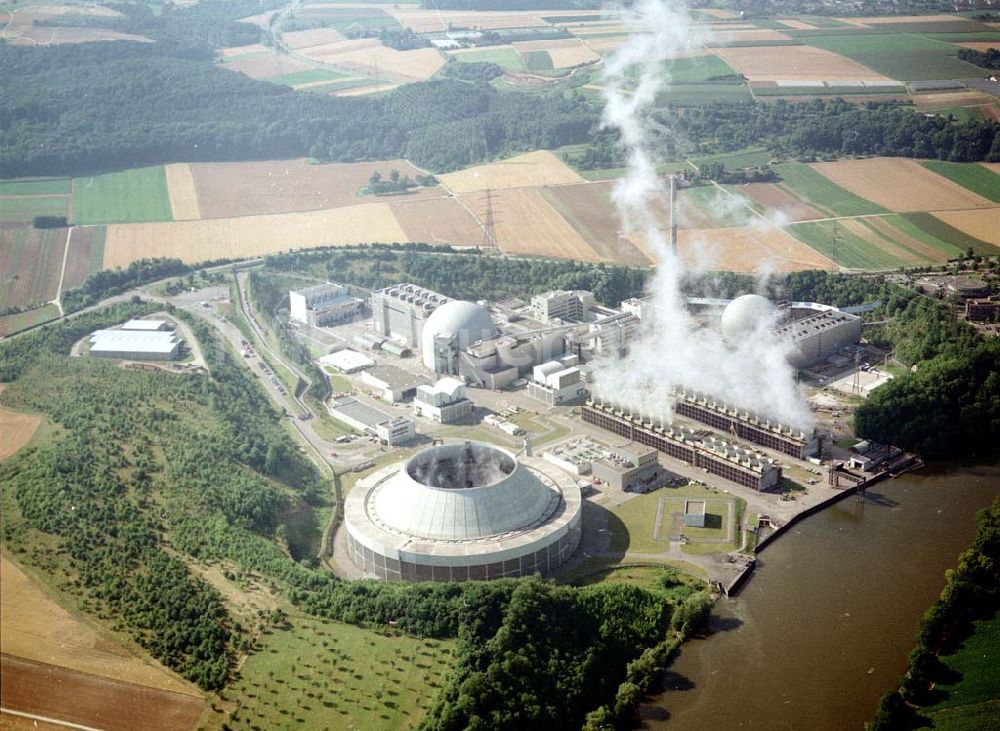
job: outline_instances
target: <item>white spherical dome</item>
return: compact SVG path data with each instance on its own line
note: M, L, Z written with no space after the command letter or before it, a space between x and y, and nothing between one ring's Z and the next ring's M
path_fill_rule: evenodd
M489 312L485 306L468 301L454 300L441 305L428 318L423 327L421 338L422 361L426 368L435 370L434 353L434 339L440 335L457 336L460 347L466 347L470 344L495 335L496 329Z
M735 299L727 305L722 314L720 324L720 331L723 337L727 342L736 343L757 329L763 321L767 321L773 317L775 310L773 303L765 297L754 294L746 294Z

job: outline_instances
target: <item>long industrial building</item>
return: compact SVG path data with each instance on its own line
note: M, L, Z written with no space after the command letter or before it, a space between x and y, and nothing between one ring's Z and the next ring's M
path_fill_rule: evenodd
M795 346L795 352L789 359L789 364L796 368L806 368L838 353L843 347L857 343L861 338L862 320L857 316L827 305L809 302L794 302L789 304L788 309L794 319L778 328L775 332L780 338L790 340Z
M127 360L172 360L178 357L181 341L173 331L157 329L102 329L94 332L89 339L89 354L93 357Z
M392 464L359 481L346 497L344 513L350 560L368 576L391 581L478 580L549 573L567 560L578 547L582 531L582 496L574 480L533 457L518 458L505 450L484 443L460 442L428 447L407 460Z
M767 491L777 487L781 478L781 469L770 460L739 445L714 437L700 437L691 430L677 425L660 423L629 412L617 406L597 401L588 401L582 409L582 417L584 421L659 451L711 473L758 491Z
M820 443L816 430L809 432L775 422L748 411L726 404L707 395L676 388L673 392L675 400L674 410L680 416L697 421L751 443L786 454L800 460L813 456L819 451Z
M349 319L363 307L363 301L348 295L346 287L340 284L329 282L289 291L290 318L302 323L315 326L331 324Z

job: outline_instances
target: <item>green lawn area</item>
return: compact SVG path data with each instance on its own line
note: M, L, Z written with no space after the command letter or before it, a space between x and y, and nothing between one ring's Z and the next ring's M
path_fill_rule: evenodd
M842 225L836 226L836 243L834 239L836 221L827 220L792 224L786 227L786 231L811 248L843 267L862 269L887 269L902 266L904 262L851 232Z
M268 79L269 82L291 86L298 84L302 84L321 81L330 81L341 79L348 78L348 74L325 69L311 69Z
M15 314L0 317L0 336L7 336L33 326L54 320L59 316L58 308L52 304L47 304L42 307Z
M172 221L172 214L163 165L110 173L90 178L74 178L73 183L73 223L80 224L162 221Z
M454 661L455 642L387 635L353 626L318 619L294 612L290 612L291 629L274 631L261 638L262 647L247 659L240 671L238 679L224 691L227 707L240 706L233 714L215 713L208 721L206 728L259 729L399 729L416 728Z
M768 150L760 148L747 148L742 150L700 156L691 158L691 162L700 167L707 162L721 162L727 170L736 170L744 168L764 165L770 162L772 155Z
M0 222L29 222L36 216L46 215L67 217L69 213L69 197L62 195L47 195L39 196L0 198Z
M506 69L516 71L525 71L520 55L512 48L490 48L486 49L453 54L450 56L457 61L468 63L478 63L483 62L494 63Z
M712 227L722 228L744 226L753 215L752 208L739 203L750 203L749 199L738 193L729 194L713 185L708 185L684 189L680 191L678 197L682 204L687 204L692 206L711 223Z
M923 162L923 166L994 202L1000 202L1000 176L984 166L974 163L956 163L932 160Z
M738 76L736 71L717 55L705 55L688 58L676 59L665 64L665 70L670 76L672 83L676 85L701 84L718 77Z
M807 164L799 163L789 163L775 166L775 170L782 179L784 186L793 194L821 209L829 211L835 215L849 216L882 213L888 213L887 209L853 194L832 182Z
M551 57L547 51L541 50L530 51L522 55L522 61L525 68L530 71L545 71L554 69Z
M67 194L71 193L71 178L19 178L15 179L0 180L0 196L38 195Z
M656 103L660 106L699 106L722 103L751 101L752 97L747 84L681 84L661 93L657 96Z
M625 176L626 168L601 168L603 169L581 170L577 171L584 179L592 181L612 180ZM657 166L656 170L659 175L666 175L684 170L691 170L690 166L687 163L681 162L675 163L668 163Z
M944 698L934 706L919 709L920 714L932 718L934 728L962 730L993 728L1000 727L1000 623L1000 614L991 619L975 622L975 632L961 644L957 651L940 659L950 669L961 676L954 684L938 684L934 690L944 693Z
M967 249L971 247L974 254L989 256L1000 254L1000 248L965 233L947 224L929 213L919 212L915 213L900 214L908 221L925 233L954 247L964 254Z
M940 41L907 34L892 33L876 35L826 35L803 38L809 45L846 56L889 78L906 81L964 78L975 78L983 75L983 69L956 59L958 48L953 45Z
M966 42L996 42L1000 45L1000 30L986 31L964 33L960 32L927 32L920 34L926 38L943 42L961 43Z

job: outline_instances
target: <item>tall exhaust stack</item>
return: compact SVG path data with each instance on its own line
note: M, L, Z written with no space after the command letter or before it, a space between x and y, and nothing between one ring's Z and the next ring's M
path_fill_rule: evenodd
M669 202L670 206L669 221L670 232L669 237L669 241L671 250L676 256L677 252L677 215L676 192L676 176L671 174L669 180Z

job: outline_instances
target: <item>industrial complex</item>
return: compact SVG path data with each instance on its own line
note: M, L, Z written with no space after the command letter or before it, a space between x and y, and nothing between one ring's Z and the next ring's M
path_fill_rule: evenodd
M89 336L89 354L93 357L122 360L157 361L167 361L177 359L182 343L167 320L130 320L116 329L104 329L96 331Z

